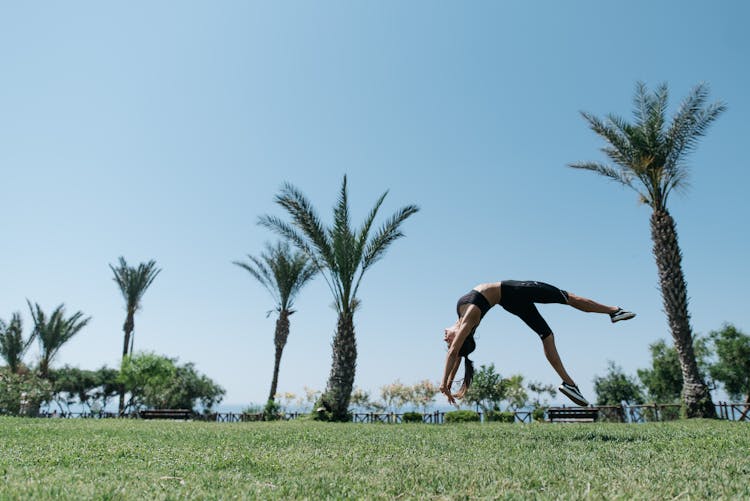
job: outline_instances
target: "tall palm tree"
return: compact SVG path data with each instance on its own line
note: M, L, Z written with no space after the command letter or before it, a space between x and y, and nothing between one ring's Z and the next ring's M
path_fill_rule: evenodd
M321 271L333 295L338 316L337 330L333 342L332 367L325 391L321 397L321 404L326 410L330 419L338 421L346 420L355 375L357 351L353 315L359 303L357 292L364 273L384 255L390 244L404 235L399 228L405 220L419 210L416 205L408 205L400 209L389 218L372 237L368 239L375 218L388 192L383 193L378 199L360 228L356 231L351 228L348 202L347 179L345 175L338 200L333 212L333 224L329 227L324 226L310 202L297 188L287 183L275 198L276 203L285 209L291 217L291 224L275 216L260 216L259 223L288 239L310 258L315 266Z
M83 318L83 314L80 310L68 318L65 318L65 311L64 304L60 304L48 317L36 302L34 306L27 300L34 324L33 336L40 340L41 356L39 367L40 377L48 378L50 364L60 348L90 322L91 317Z
M36 337L34 331L27 340L23 340L22 327L22 321L20 313L13 313L10 322L7 324L0 318L0 356L5 359L11 372L17 373L22 363L22 358Z
M280 242L274 247L268 245L259 258L254 256L248 255L249 262L232 262L236 265L248 271L271 295L275 303L275 308L278 313L274 337L275 357L272 381L268 400L273 401L276 395L281 357L289 335L289 317L296 311L292 309L295 298L305 284L317 273L317 269L303 252L292 252L287 242Z
M683 379L683 401L687 417L715 417L715 409L708 388L700 374L694 353L692 331L688 309L687 289L681 263L682 255L678 242L675 222L667 208L667 200L672 191L685 188L688 175L686 156L696 148L699 140L714 121L727 108L720 101L706 106L709 90L705 84L696 85L685 99L668 126L665 117L668 101L667 85L663 84L650 94L644 84L639 82L636 88L634 103L635 122L631 124L618 116L610 114L602 120L584 112L582 114L592 130L608 143L602 150L615 166L593 162L572 163L570 167L593 171L632 189L638 193L642 202L651 206L651 232L663 303L676 349L679 355Z
M133 352L134 336L134 316L141 306L141 300L146 291L161 270L156 267L156 263L153 259L146 263L141 263L136 267L129 266L123 257L119 257L119 265L116 267L109 265L114 275L113 279L117 284L126 302L126 319L123 325L124 339L122 355L123 359ZM124 410L124 389L120 393L119 410L121 414Z

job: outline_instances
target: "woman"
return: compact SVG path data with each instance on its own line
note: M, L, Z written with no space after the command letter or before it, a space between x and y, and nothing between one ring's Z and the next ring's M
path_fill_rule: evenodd
M563 381L558 390L580 406L589 405L574 381L566 371L557 352L552 331L537 309L534 303L553 303L566 304L584 312L605 313L609 315L612 322L631 319L636 315L617 307L603 305L594 301L568 292L543 282L510 280L500 282L480 284L458 300L457 307L458 319L454 325L445 329L445 340L449 347L440 390L451 404L455 404L455 398L463 397L473 378L473 365L468 356L475 348L474 333L481 320L491 307L498 304L511 313L519 317L533 330L537 333L542 341L546 358ZM465 372L462 386L457 393L452 394L450 389L461 361L462 356L465 360Z

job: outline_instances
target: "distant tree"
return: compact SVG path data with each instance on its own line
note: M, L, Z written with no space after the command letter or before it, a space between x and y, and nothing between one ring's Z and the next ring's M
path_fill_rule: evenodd
M95 389L99 385L95 371L84 370L66 365L67 366L49 371L48 378L52 384L53 394L53 399L58 405L62 412L70 412L70 405L77 403L90 408L90 397L89 392Z
M96 371L97 375L96 377L99 384L95 389L93 393L92 398L99 410L107 408L109 401L119 394L120 385L118 384L119 370L104 366ZM94 406L92 404L92 410L94 410Z
M602 149L615 166L592 162L573 163L570 167L593 171L636 191L641 201L652 208L651 231L663 302L683 375L683 400L687 417L715 417L716 413L707 384L701 377L693 350L692 330L688 308L687 288L681 263L682 255L677 236L676 225L667 207L668 196L672 191L686 188L688 173L685 157L696 148L699 140L718 116L725 112L725 106L721 101L707 106L708 86L701 84L695 87L684 101L669 125L665 117L668 101L667 84L662 85L651 94L643 83L638 83L634 101L635 122L631 124L617 115L609 115L603 120L584 112L583 116L592 130L609 144Z
M208 377L198 372L193 363L187 363L183 365L178 365L175 359L175 376L166 390L161 405L167 408L185 408L197 411L199 407L204 412L210 412L214 406L221 402L226 392L223 388Z
M206 412L223 399L225 390L207 377L198 373L192 363L178 365L176 359L149 353L138 353L124 359L118 382L123 385L130 396L126 409L153 408L159 409L168 408L185 408L197 411L196 407L200 406Z
M388 385L382 386L380 389L380 395L384 410L385 409L394 412L405 405L410 399L410 388L398 380Z
M335 421L348 421L348 408L355 377L357 352L354 322L354 313L360 303L357 293L364 273L383 257L392 243L403 236L400 227L405 220L419 210L415 205L405 206L392 215L374 235L370 236L370 231L387 192L379 198L360 229L356 230L351 228L346 175L344 177L339 198L334 210L333 226L325 227L308 199L294 186L286 184L275 201L288 212L292 219L291 224L277 217L265 215L260 218L259 223L288 239L310 258L323 275L333 295L338 316L337 330L333 342L332 366L326 389L321 398L321 406L327 410L318 414L322 417Z
M35 336L34 332L30 335L28 339L24 340L22 332L22 321L20 313L13 313L10 322L7 324L0 318L0 355L6 362L12 373L18 373L22 365L22 358L34 340Z
M528 390L536 395L532 400L531 405L535 408L540 408L548 406L548 401L542 397L547 394L550 398L554 398L556 394L556 387L550 384L546 385L537 381L533 381L528 383Z
M433 403L436 395L439 393L438 385L429 380L422 380L411 387L411 401L416 407L420 407L423 413L426 413L429 405Z
M15 373L10 371L9 367L0 367L0 414L36 416L42 404L50 401L52 391L50 382L33 372L23 372Z
M369 410L372 406L370 398L370 393L360 388L355 387L352 392L350 400L350 405L357 409L362 409Z
M680 401L683 386L682 373L678 354L674 345L669 345L663 340L658 340L649 346L651 354L651 368L637 370L638 377L646 390L646 395L650 401L657 403L672 403ZM702 380L707 380L708 366L708 358L710 354L710 348L705 338L695 337L693 343L693 351L696 357L696 361Z
M42 378L47 378L51 362L61 347L87 325L91 317L84 318L81 310L66 318L64 304L60 304L48 317L37 303L32 307L31 302L27 301L34 324L32 336L40 341L41 357L39 368L39 372Z
M156 267L156 263L153 259L145 263L140 263L137 267L129 266L123 257L119 257L118 266L109 265L114 275L113 279L118 286L125 301L126 319L123 325L124 339L122 355L123 359L129 354L133 354L134 336L134 315L141 307L141 301L144 294L161 270ZM124 391L120 393L119 410L121 415L124 410Z
M272 380L268 400L274 400L277 391L279 370L283 351L287 342L290 330L289 317L296 311L292 309L296 297L305 284L309 282L318 270L303 252L292 252L287 242L280 242L274 247L267 245L265 250L260 257L248 256L249 262L232 262L249 272L269 293L273 298L278 316L276 322L274 338L275 354Z
M90 411L106 408L109 400L118 393L117 379L119 370L103 367L97 370L85 370L67 366L57 369L51 369L48 376L52 386L52 401L56 402L63 412L70 412L70 405L78 403Z
M672 346L668 346L664 340L659 340L649 346L652 359L652 367L648 369L638 369L637 373L639 378L646 390L649 400L658 403L670 403L679 401L683 385L682 373L680 368L679 359L676 349Z
M314 404L318 399L321 393L320 391L305 386L303 387L304 395L299 396L297 400L297 405L301 410L305 412L309 412ZM366 398L370 399L369 398L369 393Z
M641 389L638 383L634 377L627 376L623 371L621 367L617 366L613 361L609 361L607 373L604 377L595 376L594 381L594 386L597 397L597 405L620 405L624 402L627 404L639 404L643 403L643 398Z
M731 324L725 324L720 331L712 331L709 335L714 344L717 360L710 368L710 373L715 380L721 382L731 399L738 400L744 396L747 405L741 419L747 414L750 407L750 337Z
M137 353L132 356L127 356L123 359L118 380L124 391L130 394L130 398L124 408L133 410L143 407L161 408L164 400L163 395L175 379L176 369L173 359L151 353ZM121 409L120 413L125 412Z
M482 365L474 374L472 384L467 391L462 399L466 403L475 405L482 408L486 412L492 410L499 410L501 401L505 400L506 394L506 387L500 374L496 372L494 364Z
M523 375L517 374L507 378L503 379L502 383L504 390L504 398L508 403L508 410L514 411L521 408L525 407L528 401L528 394L523 384Z

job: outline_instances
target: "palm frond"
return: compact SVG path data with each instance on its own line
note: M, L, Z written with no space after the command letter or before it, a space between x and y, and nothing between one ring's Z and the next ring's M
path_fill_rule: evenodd
M358 251L362 256L364 251L372 225L383 202L388 194L388 190L386 190L378 199L365 220L358 233L357 241Z
M287 300L284 306L287 309L291 309L298 294L305 284L306 284L318 273L318 269L313 265L303 253L297 253L291 256L292 258L289 262L289 267L288 274L289 280Z
M316 270L320 272L337 302L342 295L341 288L338 284L329 262L312 247L306 238L304 234L276 216L265 215L260 217L257 223L275 232L292 243L309 258Z
M34 324L34 334L39 341L42 355L42 370L46 372L49 364L61 347L89 323L91 317L83 318L83 313L78 311L66 319L64 304L60 304L48 317L38 304L33 305L27 300Z
M401 208L384 223L370 240L365 249L360 273L352 295L354 297L361 281L364 272L379 260L383 256L390 245L395 241L404 236L400 229L401 224L408 218L419 211L419 207L415 205L408 205Z
M113 279L117 284L126 302L126 308L130 311L136 311L140 308L140 304L143 296L156 277L162 270L156 267L156 263L153 259L145 263L141 263L136 267L129 266L123 257L118 257L119 265L116 267L110 264L109 266L114 275Z
M634 105L633 112L636 122L636 126L642 126L647 121L649 105L648 107L649 100L649 96L646 84L639 80L636 84L636 88L634 93L633 104Z
M627 124L621 119L614 115L608 116L606 122L586 112L581 112L581 114L588 123L591 130L606 140L609 145L601 149L613 162L625 169L629 168L631 158L633 153Z
M656 147L663 142L662 137L666 111L668 104L668 87L664 82L654 91L649 103L648 116L645 125L646 130L652 147Z
M251 262L247 262L233 261L233 264L245 270L259 282L272 296L276 303L280 303L280 299L278 295L278 291L273 287L273 281L270 272L264 263L256 257L248 254L247 257Z
M685 190L688 185L688 175L685 157L697 147L699 139L703 137L711 124L727 109L725 103L717 102L707 106L705 104L709 95L709 89L708 85L701 83L691 90L688 96L683 100L668 129L665 134L665 146L667 150L664 167L663 191L667 194L674 189Z
M277 195L275 199L278 204L288 211L292 218L292 224L298 228L323 260L328 266L335 265L332 253L331 244L324 228L313 206L301 192L289 183L284 183L281 194Z
M632 180L628 172L620 169L616 169L604 164L593 162L579 162L568 164L569 167L577 169L593 171L619 183L632 188Z
M1 318L0 321L0 356L5 359L12 371L16 371L31 343L34 339L33 334L24 342L22 320L20 314L16 312L12 314L10 322L6 324Z
M708 128L727 108L723 102L716 102L704 108L705 103L708 99L709 89L706 84L698 84L682 102L666 134L666 138L671 148L668 164L677 164L680 158L694 149L697 145L699 139L704 136Z
M346 176L344 176L338 202L334 209L334 222L328 232L336 266L336 274L344 301L347 305L351 297L352 286L356 272L360 264L362 255L356 243L351 227L349 214Z

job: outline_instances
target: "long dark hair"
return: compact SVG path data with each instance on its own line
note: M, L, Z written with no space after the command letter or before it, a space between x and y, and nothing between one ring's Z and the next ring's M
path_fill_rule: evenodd
M474 332L472 331L470 335L465 340L459 351L459 357L464 357L464 373L463 384L455 395L457 398L462 398L472 383L474 372L473 362L468 357L476 348L476 343L474 339Z

